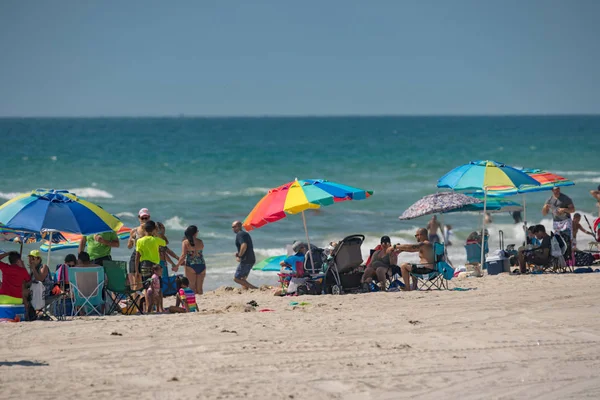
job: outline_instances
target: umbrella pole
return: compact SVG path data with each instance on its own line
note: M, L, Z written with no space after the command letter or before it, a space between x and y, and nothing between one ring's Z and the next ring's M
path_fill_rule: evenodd
M484 203L483 216L482 223L481 244L481 256L480 261L481 261L480 265L483 273L484 263L484 259L485 237L485 222L487 206L487 187L485 187L484 190Z
M20 243L20 257L22 257L23 249L23 241L21 238Z
M526 196L527 195L523 194L523 226L525 237L525 244L527 244L527 227L526 208Z
M304 211L302 211L303 222L306 236L308 249L309 259L310 257L311 267L314 274L314 263L312 255L311 247L308 233L307 228L306 220Z
M50 231L49 242L48 254L47 259L47 263L49 269L50 267L50 259L52 244L52 236L53 232L51 231Z

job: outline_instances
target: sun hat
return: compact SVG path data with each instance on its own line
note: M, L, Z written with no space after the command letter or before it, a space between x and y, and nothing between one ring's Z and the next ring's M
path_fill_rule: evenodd
M150 217L150 214L148 209L146 208L141 208L138 213L138 217L142 217L146 216Z
M28 256L34 257L41 258L40 253L40 251L38 250L32 250L30 251Z

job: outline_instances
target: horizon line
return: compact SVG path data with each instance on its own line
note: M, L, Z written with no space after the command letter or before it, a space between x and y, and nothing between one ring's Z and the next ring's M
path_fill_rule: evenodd
M211 115L187 114L141 115L74 115L70 116L66 115L32 115L28 116L12 115L0 115L0 119L116 119L120 118L129 119L153 118L158 119L193 119L246 118L248 119L257 118L366 118L399 117L409 118L426 117L436 118L453 117L596 117L600 116L600 112L596 113L507 113L489 114L485 113L461 114L425 113L405 114L268 114L248 115L240 114L236 115L216 114Z

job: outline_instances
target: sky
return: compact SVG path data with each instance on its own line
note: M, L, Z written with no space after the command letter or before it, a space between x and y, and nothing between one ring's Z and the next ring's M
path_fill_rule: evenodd
M316 1L267 0L125 1L22 1L4 0L0 2L0 116L170 116L373 115L600 114L600 0L502 0L432 0Z

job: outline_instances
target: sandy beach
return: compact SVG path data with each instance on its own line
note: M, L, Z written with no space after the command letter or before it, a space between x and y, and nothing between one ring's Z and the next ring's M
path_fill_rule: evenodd
M505 274L457 281L452 285L473 290L311 296L278 298L265 291L216 290L200 298L200 314L88 317L62 322L4 323L0 330L0 384L4 399L105 398L135 399L140 398L175 399L185 398L322 399L462 398L542 399L595 398L600 397L600 321L597 316L599 274L510 276ZM255 311L245 304L253 300L259 304Z

